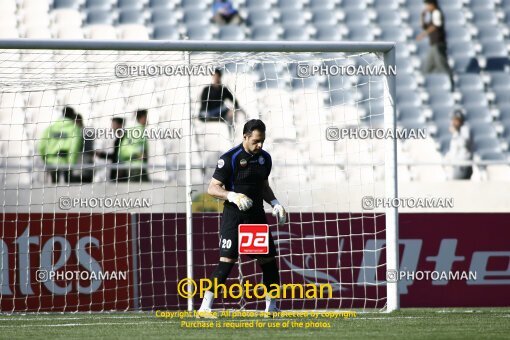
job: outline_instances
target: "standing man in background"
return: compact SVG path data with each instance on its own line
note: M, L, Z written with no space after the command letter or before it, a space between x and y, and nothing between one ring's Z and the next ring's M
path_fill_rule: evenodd
M123 138L116 138L114 143L113 152L96 152L96 156L103 159L106 159L106 161L111 161L113 166L110 172L110 181L116 181L121 180L127 178L126 170L118 169L117 166L119 163L119 154L121 142ZM124 119L119 117L115 117L112 119L111 126L112 130L118 135L118 131L123 129L124 125Z
M445 73L449 75L452 92L454 87L453 74L448 62L446 34L444 26L444 17L443 13L439 7L437 0L425 0L425 8L422 13L421 21L424 31L419 34L416 39L419 41L423 40L427 35L429 38L430 46L429 51L423 66L423 71L425 74L434 73Z
M143 109L136 112L136 118L137 124L136 126L125 131L125 134L120 143L119 158L119 163L129 164L128 174L127 178L123 178L122 181L139 181L148 182L149 179L147 171L148 155L148 142L144 133L147 123L147 110Z

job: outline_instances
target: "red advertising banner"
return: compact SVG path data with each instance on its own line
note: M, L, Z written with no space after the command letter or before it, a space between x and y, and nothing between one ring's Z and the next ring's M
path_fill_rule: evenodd
M57 214L3 214L0 223L0 270L0 304L2 312L17 311L85 311L124 310L131 307L132 272L130 266L131 247L129 218L128 214L94 214L61 213Z

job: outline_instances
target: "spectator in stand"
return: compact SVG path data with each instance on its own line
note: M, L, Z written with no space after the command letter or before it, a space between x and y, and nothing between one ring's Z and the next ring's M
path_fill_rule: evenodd
M231 0L215 0L212 7L213 11L213 19L216 24L223 25L228 24L232 24L237 25L242 23L242 19L237 10L235 9Z
M425 74L434 73L446 73L450 78L452 92L453 90L454 84L452 71L448 63L447 49L446 34L445 29L444 16L438 4L437 0L425 0L425 7L422 13L421 21L424 31L419 34L416 39L420 41L428 36L430 45L428 54L423 66L423 71Z
M448 153L446 155L446 159L451 162L460 161L468 161L472 159L471 146L471 140L468 127L464 125L464 116L460 110L456 110L453 115L450 128L452 136ZM473 172L472 166L455 166L454 164L451 178L461 180L470 179Z
M76 114L76 119L75 117L76 125L81 129L81 143L80 152L77 158L77 165L81 166L82 168L73 170L72 169L71 182L76 183L91 183L93 180L94 170L91 166L93 165L94 161L94 140L90 138L86 138L83 134L84 125L83 118L80 114ZM85 166L86 168L82 167Z

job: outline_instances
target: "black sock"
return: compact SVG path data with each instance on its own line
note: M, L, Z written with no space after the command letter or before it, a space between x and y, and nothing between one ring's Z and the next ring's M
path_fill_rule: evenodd
M216 277L218 285L219 284L224 284L229 275L235 263L225 262L220 261L218 265L214 271L211 276L211 280L214 285L214 280Z
M261 263L261 267L263 272L263 282L269 292L271 289L271 284L275 284L279 285L280 278L279 277L279 272L278 267L276 263L276 260L272 260L272 261L262 264Z

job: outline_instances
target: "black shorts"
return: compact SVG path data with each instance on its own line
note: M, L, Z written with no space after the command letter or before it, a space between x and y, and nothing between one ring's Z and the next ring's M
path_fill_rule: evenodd
M264 210L259 213L249 214L241 213L235 208L225 206L221 220L220 229L220 242L219 246L220 250L220 257L225 257L233 259L237 259L239 255L238 250L238 226L241 224L267 224L266 216ZM275 244L271 232L269 232L269 254L251 255L247 255L253 258L260 257L273 257L277 255Z

